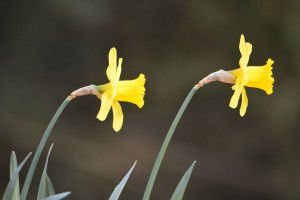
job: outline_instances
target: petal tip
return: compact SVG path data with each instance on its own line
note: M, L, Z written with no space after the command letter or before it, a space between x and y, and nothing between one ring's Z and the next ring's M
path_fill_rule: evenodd
M120 131L121 127L113 127L113 128L116 133Z
M245 41L245 39L244 34L241 34L240 39L240 41Z
M96 117L98 120L103 121L104 121L105 119L107 119L102 116L98 114Z
M109 52L109 60L112 59L116 59L116 57L117 51L115 47L112 47Z
M244 117L246 112L240 111L240 116L243 117Z
M116 48L114 47L113 47L109 50L112 52L116 52Z

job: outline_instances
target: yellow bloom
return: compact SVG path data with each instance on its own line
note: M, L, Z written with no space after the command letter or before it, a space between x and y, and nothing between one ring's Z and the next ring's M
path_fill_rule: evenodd
M265 65L261 66L247 66L248 64L249 58L252 51L252 45L245 41L244 35L241 35L239 49L241 53L241 57L239 61L240 68L228 72L236 78L235 84L233 87L234 93L230 101L229 107L236 108L240 97L242 94L242 99L240 111L240 115L243 116L245 115L248 104L248 99L246 93L245 86L249 87L258 88L264 90L269 96L273 91L273 87L274 79L272 76L272 64L275 62L269 58Z
M120 58L117 66L117 52L115 48L111 48L109 55L109 65L106 72L108 78L110 82L106 84L96 86L97 90L102 94L101 101L101 105L100 110L97 116L98 119L102 121L106 119L109 111L112 107L113 113L113 128L117 133L121 129L123 122L123 114L121 106L119 101L123 101L128 102L135 104L140 108L144 106L144 102L145 86L144 88L145 80L145 76L141 73L138 78L133 80L128 80L120 81L122 58Z

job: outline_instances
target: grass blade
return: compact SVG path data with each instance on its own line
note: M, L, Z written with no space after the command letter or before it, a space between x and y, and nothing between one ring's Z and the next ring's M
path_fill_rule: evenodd
M60 200L68 196L71 192L66 192L62 193L48 197L42 200Z
M17 169L18 166L17 161L16 155L14 151L11 153L10 168L10 179L12 178L14 173ZM19 181L19 177L17 176L15 187L14 187L12 200L20 200L20 194Z
M182 200L183 197L189 180L194 166L196 162L195 160L186 172L180 181L175 190L170 200Z
M121 181L115 188L109 199L110 200L118 200L119 197L126 183L129 178L129 177L135 166L137 162L136 160L135 162L131 168L127 173L123 179Z
M16 169L11 177L4 194L3 200L11 200L13 196L15 187L18 179L19 177L19 173L22 168L30 156L31 154L30 152L21 163Z
M46 190L47 196L51 196L55 195L55 191L51 181L47 174L46 175Z
M52 144L49 149L48 154L46 159L45 164L41 178L38 192L37 199L37 200L41 200L47 197L54 195L52 192L54 191L52 184L50 186L50 191L48 190L47 183L47 171L48 161L51 151L53 147L53 144ZM47 193L50 192L51 194ZM49 177L48 179L50 180ZM51 184L51 181L50 182Z

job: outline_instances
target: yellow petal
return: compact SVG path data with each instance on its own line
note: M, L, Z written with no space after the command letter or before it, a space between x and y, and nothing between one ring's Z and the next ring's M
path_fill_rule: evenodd
M116 81L116 73L117 57L117 52L115 48L111 48L109 54L109 65L106 72L107 76L110 81L110 82L115 83Z
M251 52L252 52L252 45L250 43L246 43L245 40L244 35L241 35L240 41L239 48L241 55L241 59L240 57L239 64L241 68L243 68L247 66Z
M121 129L123 122L123 114L121 106L119 102L115 100L115 102L114 100L112 104L113 116L113 129L117 132Z
M122 63L123 59L120 57L117 64L117 52L115 48L111 48L108 57L109 61L109 65L106 72L108 78L110 82L106 84L96 86L96 88L101 95L102 93L101 106L97 118L102 121L106 119L110 109L112 108L113 112L113 128L117 133L121 129L123 122L123 114L121 106L119 101L124 101L132 103L136 105L141 108L144 104L145 86L144 88L145 81L145 77L142 73L137 79L131 80L120 81L120 77L122 69Z
M248 104L248 100L245 88L243 86L242 93L242 100L240 110L240 114L242 118L244 115L245 115Z
M242 91L243 86L244 87L242 83L243 82L242 78L237 78L236 80L236 84L233 86L235 86L234 89L234 93L232 97L231 98L229 106L232 108L236 108L238 104L239 99Z
M122 67L121 67L123 59L121 58L119 58L119 61L117 69L116 78L118 80L120 80L121 70L122 72Z
M97 116L98 119L102 121L104 121L106 118L111 107L113 102L112 91L110 90L108 91L107 91L102 94L101 101L101 105L100 110Z

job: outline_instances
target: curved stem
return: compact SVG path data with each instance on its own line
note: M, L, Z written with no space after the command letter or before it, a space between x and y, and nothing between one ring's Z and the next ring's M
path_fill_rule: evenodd
M66 106L72 99L73 98L67 97L60 106L51 120L41 139L39 144L37 148L31 164L22 190L21 196L21 200L25 200L26 199L33 176L34 173L39 159L43 149L50 134L59 117Z
M178 124L178 123L182 116L185 110L191 99L195 93L195 92L200 88L195 86L190 92L183 103L176 116L166 136L161 148L157 157L154 165L149 179L146 188L143 198L143 200L149 200L149 199L154 183L159 169L163 158L165 154L167 148L175 130Z

